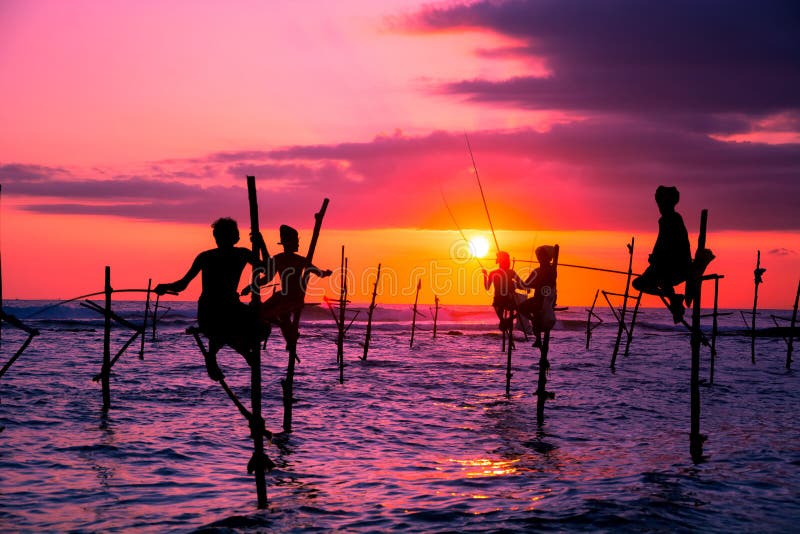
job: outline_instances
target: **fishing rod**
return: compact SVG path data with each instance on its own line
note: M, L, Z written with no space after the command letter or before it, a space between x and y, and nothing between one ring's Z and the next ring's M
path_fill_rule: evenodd
M106 291L98 291L58 302L54 304L46 306L35 311L25 318L30 318L43 312L74 301L95 296L104 295ZM154 292L152 289L117 289L112 291L112 293L128 293L137 292L141 293ZM176 295L179 293L173 292L168 292L165 294Z
M559 262L558 267L567 267L588 270L611 273L614 274L628 275L628 271L624 271L604 268L595 267L580 265L572 264L568 264ZM536 263L532 260L523 260L515 259L514 261L522 263ZM640 273L630 273L634 276L640 276Z
M473 167L478 184L489 225L495 244L497 253L501 250L496 236L485 196L479 176L473 153L471 147L466 131L464 133L467 146L471 159Z
M439 186L442 199L451 218L452 222L453 222L462 238L469 247L469 241L458 223L445 197L442 185L440 180ZM485 269L484 265L476 255L471 253L471 255L478 263L482 269Z

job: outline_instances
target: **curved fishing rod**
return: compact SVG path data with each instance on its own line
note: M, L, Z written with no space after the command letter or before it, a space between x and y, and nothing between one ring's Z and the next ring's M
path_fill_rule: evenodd
M559 262L558 267L567 267L588 270L611 273L614 274L628 275L629 273L625 271L603 268L580 265L563 263ZM534 263L534 260L523 260L515 259L514 261L522 263ZM631 273L632 276L642 276L638 273Z
M457 221L445 197L442 185L440 180L439 186L442 199L453 222L462 238L465 242L469 248L470 243ZM476 260L482 269L485 269L484 265L476 255L470 251L471 256Z
M478 184L489 225L495 244L497 253L501 250L499 246L489 211L488 206L479 176L473 153L471 147L466 131L464 133L467 146L471 159Z
M29 318L43 312L74 301L95 296L104 295L106 291L98 291L57 302L57 303L43 307L26 316L25 318ZM141 293L154 292L152 289L113 289L111 293L124 293L139 292ZM179 293L173 292L167 292L166 294L176 295Z

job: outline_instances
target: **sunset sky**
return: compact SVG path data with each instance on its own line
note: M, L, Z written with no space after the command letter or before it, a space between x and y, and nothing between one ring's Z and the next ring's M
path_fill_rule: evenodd
M301 229L301 251L308 243L314 215L325 197L331 198L315 262L322 267L337 268L341 244L346 245L359 302L368 299L371 271L380 261L397 283L384 289L383 302L408 302L417 277L423 277L422 302L431 302L435 290L445 303L490 303L490 296L471 281L480 268L478 261L457 258L464 245L442 197L467 235L492 239L464 137L468 133L501 247L520 260L529 260L534 246L558 242L563 262L617 269L627 268L626 242L636 236L634 270L644 269L657 232L658 211L652 196L658 184L678 186L682 196L679 205L695 247L701 208L709 209L708 245L718 257L708 270L724 274L720 303L728 308L752 306L753 272L757 249L767 270L759 297L762 307L791 308L800 272L800 7L795 1L480 1L467 3L399 1L88 1L0 0L0 161L3 298L65 298L102 288L103 265L111 265L114 287L139 287L182 277L197 252L213 246L209 223L222 215L238 218L247 247L246 174L257 176L262 228L271 252L279 252L277 226L286 223ZM564 268L559 271L560 305L589 304L597 288L621 290L625 278ZM195 298L201 288L198 279L182 297ZM494 247L482 264L492 268Z

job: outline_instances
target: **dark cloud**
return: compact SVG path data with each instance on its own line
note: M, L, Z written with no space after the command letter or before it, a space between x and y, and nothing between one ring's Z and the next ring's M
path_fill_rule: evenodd
M739 114L760 116L800 107L800 3L793 0L765 0L737 2L722 0L676 0L654 2L647 0L521 0L500 2L481 1L465 5L426 8L408 19L405 26L418 30L432 31L468 28L487 30L521 40L526 46L501 50L500 53L544 58L551 73L548 77L522 76L500 81L477 79L452 82L442 88L445 92L465 95L472 100L535 109L551 109L653 116L707 114Z
M793 256L798 254L796 250L781 247L781 248L772 249L767 252L771 255L784 256Z
M10 183L15 184L20 183L39 182L51 179L57 176L68 176L69 172L65 169L60 167L51 167L38 165L10 163L11 164L0 164L0 183L6 184Z

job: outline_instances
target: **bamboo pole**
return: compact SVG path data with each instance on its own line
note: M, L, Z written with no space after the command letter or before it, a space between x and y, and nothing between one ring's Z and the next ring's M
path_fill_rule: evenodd
M760 266L760 250L757 251L757 263L754 272L754 298L751 325L751 362L755 365L756 357L755 349L756 337L756 317L757 313L758 291L759 284L762 282L761 276L763 272Z
M417 284L415 300L413 308L412 326L411 331L410 348L413 348L414 337L415 333L417 312L418 303L418 299L421 288L421 278Z
M438 296L435 295L435 304L433 318L433 339L436 339L437 335L437 330L438 314L440 306L439 305L440 300Z
M714 381L716 354L716 339L718 331L718 305L719 283L719 277L714 277L714 296L712 322L712 334L710 352L710 366L709 383L713 385Z
M539 372L536 395L537 395L537 425L542 427L544 420L544 413L545 403L549 395L546 390L547 380L547 375L550 367L548 357L549 350L550 332L551 329L547 329L544 333L542 344L540 351ZM553 262L554 276L556 280L555 287L551 288L555 293L557 290L557 273L559 253L559 245L555 245ZM556 302L554 298L553 306L555 307Z
M103 357L102 370L110 369L111 364L110 345L111 317L111 304L112 290L110 280L110 266L105 266L104 283L105 302L104 317ZM103 372L101 379L103 403L103 412L108 411L110 407L110 372Z
M366 361L371 340L372 320L374 310L376 306L375 302L376 300L377 292L381 269L381 264L379 263L371 301L368 313L364 346L364 350L362 360Z
M800 300L800 282L799 280L793 307L793 311L791 320L787 347L786 368L790 369L792 360L793 342L795 335L795 327L797 323L798 309L798 304Z
M502 321L504 326L503 330L504 342L507 331L508 340L507 345L503 346L507 356L506 367L506 382L505 389L506 397L510 397L510 388L511 378L513 377L512 366L512 353L514 349L513 338L513 332L514 310L503 310L502 317ZM504 327L511 324L511 328Z
M152 321L152 336L151 340L156 343L157 339L157 331L156 327L158 320L157 314L158 314L159 303L160 299L160 295L156 293L156 298L154 306Z
M632 237L631 242L627 246L629 254L629 267L627 273L625 290L623 296L623 301L622 308L620 311L618 330L611 362L611 369L614 370L617 356L620 347L622 334L625 327L625 316L632 275L633 274L632 267L634 244L634 238Z
M259 509L267 508L267 495L265 473L267 465L264 449L264 435L265 425L262 414L261 352L259 342L257 338L251 345L248 358L251 369L251 409L252 417L249 424L253 441L254 451L251 461L248 465L248 473L252 472L255 477L257 496L257 505ZM250 218L251 235L255 236L260 234L257 196L254 176L247 176L247 183ZM251 294L251 304L254 314L260 304L260 292L253 290ZM254 289L257 285L258 274L254 268L252 275L251 284ZM254 256L259 257L260 251L258 245L254 242L252 246L252 252Z
M34 337L38 335L38 331L35 333L29 333L26 339L20 347L4 366L0 370L0 377L1 379L4 375L13 364L21 355L29 345Z
M347 278L348 260L345 256L345 247L341 246L341 281L339 305L338 331L337 344L337 362L339 370L339 380L342 385L344 381L344 347L345 329L347 297L348 290L347 285Z
M590 341L592 333L592 323L591 321L594 314L594 310L600 291L601 290L597 289L590 309L587 310L586 340L586 349L588 350L590 347Z
M140 360L144 360L144 353L147 323L149 313L152 279L148 279L148 284L147 289L145 306L144 311L144 316L142 325L141 330L141 340L139 356Z
M702 275L691 281L695 286L692 318L691 341L691 367L690 388L691 398L690 405L691 411L690 434L690 453L694 461L698 462L702 459L703 437L700 433L700 414L701 408L700 401L699 378L701 335L701 303ZM696 260L706 247L707 216L709 212L704 208L701 212L700 230L695 256Z
M642 292L639 292L635 300L635 304L631 319L631 322L629 326L626 330L627 333L625 349L623 356L627 357L629 353L629 349L632 342L633 334L639 309L642 296Z
M299 336L299 326L302 309L301 307L293 316L291 333L295 338L291 340L287 340L287 344L289 348L289 353L286 376L281 382L282 387L284 411L283 416L283 430L288 433L292 431L293 404L294 400L293 395L293 388L295 369L295 362L299 359L297 353L297 339ZM326 198L323 201L320 211L315 214L315 224L307 255L306 256L308 265L312 263L319 235L326 210L330 200ZM307 280L307 275L303 272L303 281Z

